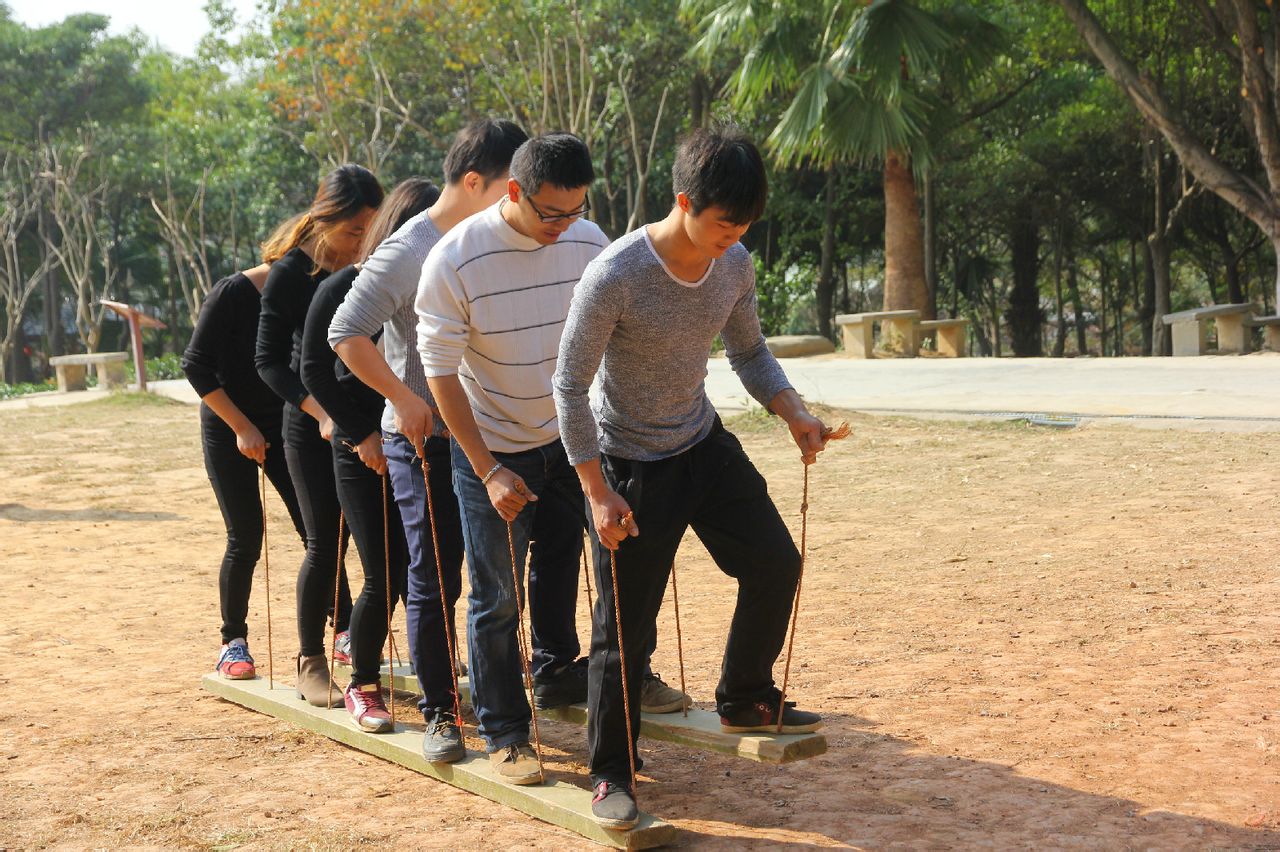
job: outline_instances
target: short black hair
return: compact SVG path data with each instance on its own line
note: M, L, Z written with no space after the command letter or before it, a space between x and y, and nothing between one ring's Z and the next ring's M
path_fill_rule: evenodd
M761 218L765 209L768 193L768 181L765 166L759 151L746 135L734 125L725 125L713 128L701 128L693 131L680 142L672 169L673 193L683 192L690 200L693 216L712 206L723 209L728 219L738 225L748 224Z
M504 175L510 166L512 155L529 137L514 121L503 119L482 119L470 123L457 133L447 153L444 163L445 181L449 184L456 184L469 172L474 171L481 175L487 183Z
M588 146L575 135L567 133L552 133L531 138L522 144L513 156L510 167L510 174L526 195L536 195L545 183L564 189L572 189L590 185L596 179Z

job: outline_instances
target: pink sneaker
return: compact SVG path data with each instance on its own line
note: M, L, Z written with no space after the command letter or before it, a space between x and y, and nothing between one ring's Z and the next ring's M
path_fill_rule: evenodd
M215 669L224 679L233 680L248 680L256 677L256 670L254 662L248 651L247 644L244 639L233 639L230 643L223 645Z
M348 665L351 665L351 637L349 631L344 631L337 634L334 645L334 658L335 662Z
M391 732L393 728L391 718L377 682L372 684L350 685L344 692L344 701L346 708L359 729L373 733Z

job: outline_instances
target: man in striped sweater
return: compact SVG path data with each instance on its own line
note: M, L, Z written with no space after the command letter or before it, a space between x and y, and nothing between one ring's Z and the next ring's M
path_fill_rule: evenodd
M587 146L570 134L549 134L526 141L512 158L507 195L497 204L456 226L433 248L424 265L416 302L420 354L429 389L452 436L454 489L459 502L471 586L467 629L473 705L497 774L512 784L533 784L541 780L537 759L529 745L530 710L522 686L521 652L517 642L517 584L514 576L533 540L529 582L535 700L541 708L586 700L586 678L574 618L584 522L584 497L561 443L551 384L562 331L575 286L585 267L609 242L598 226L581 218L588 208L586 194L595 176Z

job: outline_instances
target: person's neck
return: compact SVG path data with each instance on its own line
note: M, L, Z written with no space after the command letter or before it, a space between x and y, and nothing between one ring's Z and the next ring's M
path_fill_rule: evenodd
M437 201L428 208L428 215L432 222L443 235L464 219L479 211L461 186L451 184L446 184Z
M679 207L673 207L668 216L664 219L646 226L648 237L659 257L671 272L681 279L691 282L699 281L705 273L713 259L698 249L689 238L685 230L683 220L684 214Z
M332 268L328 263L329 258L325 257L323 252L319 252L319 241L318 237L313 237L297 246L311 259L314 264L324 270L329 270Z
M242 272L242 273L255 287L260 293L263 288L270 269L270 264L264 263Z
M528 231L518 218L517 205L512 203L508 197L505 204L504 202L499 209L501 215L505 222L515 231L525 237L533 239L533 234Z

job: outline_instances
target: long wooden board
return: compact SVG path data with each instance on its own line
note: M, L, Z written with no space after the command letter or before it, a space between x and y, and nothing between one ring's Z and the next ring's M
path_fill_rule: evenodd
M591 815L591 791L560 781L529 786L513 786L494 777L487 757L470 751L464 760L451 764L434 764L426 761L420 754L421 734L401 727L391 734L371 734L355 729L344 708L320 709L297 699L292 687L281 684L270 690L266 679L228 681L211 672L202 678L203 688L217 696L321 734L349 746L523 812L535 818L576 833L599 844L622 849L648 849L673 842L676 835L675 827L645 813L636 827L628 831L615 831L599 825Z
M675 743L764 763L781 764L821 755L827 751L827 743L822 733L796 734L769 734L765 733L731 734L722 732L717 714L702 710L690 709L687 717L680 713L660 714L643 713L641 717L641 735L651 739ZM583 703L550 710L539 710L539 717L586 725L587 709ZM396 665L394 669L394 686L399 691L421 695L420 684L408 665ZM346 683L351 669L340 664L335 667L335 677L340 685ZM464 703L470 701L468 681L464 678L459 681L460 697ZM383 665L383 678L387 676L388 667Z

